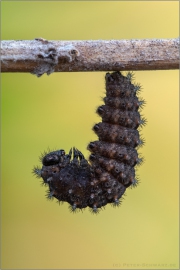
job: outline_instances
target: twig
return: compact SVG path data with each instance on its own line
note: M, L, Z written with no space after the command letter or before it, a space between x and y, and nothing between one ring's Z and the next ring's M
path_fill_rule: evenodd
M179 38L175 39L166 39L122 40L99 40L77 41L48 41L42 38L38 38L34 40L7 40L1 42L1 72L30 72L39 76L45 73L49 74L53 72L96 71L137 70L154 70L179 69Z

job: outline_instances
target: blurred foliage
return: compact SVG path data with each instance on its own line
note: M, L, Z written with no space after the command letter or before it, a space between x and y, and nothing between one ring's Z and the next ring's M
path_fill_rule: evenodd
M127 195L120 208L114 210L110 205L97 216L92 215L87 209L82 213L74 215L69 212L67 203L60 206L54 202L48 202L45 198L45 188L40 187L40 181L34 178L31 172L33 166L39 164L38 156L45 150L58 148L68 150L74 145L88 157L87 144L97 138L91 129L100 119L95 112L98 105L103 104L101 99L104 95L104 72L58 73L38 78L29 74L11 73L1 74L2 148L2 269L142 269L178 269L178 103L178 71L143 71L135 73L135 80L143 86L142 97L146 100L147 104L142 113L148 120L147 126L142 129L142 137L146 139L146 144L140 151L145 158L145 162L138 171L141 182L137 189L127 190ZM173 1L50 1L2 1L1 5L2 39L32 39L41 37L52 40L68 40L169 38L176 38L179 32L178 23L179 17L178 2Z

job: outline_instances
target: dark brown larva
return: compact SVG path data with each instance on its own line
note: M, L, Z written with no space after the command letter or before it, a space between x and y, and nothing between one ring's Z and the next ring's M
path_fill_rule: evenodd
M102 118L102 122L95 125L93 129L99 138L99 141L90 142L88 148L91 153L89 159L90 163L86 160L80 151L74 148L70 150L69 154L65 154L65 150L58 150L43 155L41 159L43 165L41 169L36 167L32 170L37 177L42 177L43 183L48 185L49 188L47 197L51 198L55 197L58 201L67 202L70 204L70 209L74 212L78 209L82 209L88 206L93 213L97 213L99 209L109 203L115 206L120 205L120 200L128 187L137 185L137 180L135 174L135 166L142 163L142 158L138 158L137 147L143 145L144 141L139 137L138 127L143 126L146 121L141 116L138 110L144 105L144 101L138 99L137 94L140 89L140 85L133 85L131 81L132 77L132 73L128 73L126 77L119 72L107 73L105 78L106 82L106 96L104 100L105 105L100 106L96 111Z

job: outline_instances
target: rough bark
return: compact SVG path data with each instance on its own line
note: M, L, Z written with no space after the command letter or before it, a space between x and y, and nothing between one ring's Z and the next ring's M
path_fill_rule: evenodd
M29 72L40 76L45 73L50 74L54 72L103 71L144 70L156 70L179 69L179 38L175 39L161 39L127 40L99 40L77 41L49 41L42 38L38 38L33 40L5 40L1 42L1 72Z

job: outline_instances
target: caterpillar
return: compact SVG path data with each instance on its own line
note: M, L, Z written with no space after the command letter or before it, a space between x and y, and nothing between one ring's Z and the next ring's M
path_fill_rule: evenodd
M144 144L144 139L140 138L138 128L146 124L146 119L141 116L139 110L144 106L145 101L137 97L142 86L132 83L133 73L129 72L126 77L119 72L114 72L105 74L106 88L106 95L103 100L105 104L98 107L97 112L103 121L97 124L92 128L100 140L89 143L88 148L91 153L89 157L89 163L78 149L72 147L67 155L63 149L43 154L40 159L42 163L42 168L34 167L33 172L36 176L43 179L43 183L48 186L47 198L51 199L54 197L60 202L68 202L70 210L73 212L89 207L92 213L98 213L105 205L110 204L114 206L119 206L127 188L137 186L138 180L135 174L135 167L143 162L143 158L139 157L137 152L138 148Z

